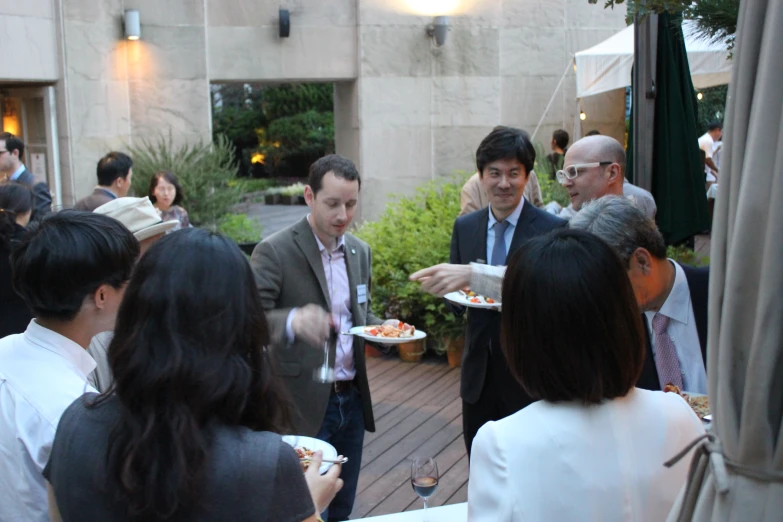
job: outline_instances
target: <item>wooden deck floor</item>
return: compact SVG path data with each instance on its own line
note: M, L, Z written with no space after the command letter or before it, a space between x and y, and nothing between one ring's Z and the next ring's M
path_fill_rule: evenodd
M414 456L431 456L436 458L440 475L438 491L430 500L430 506L458 503L467 501L468 460L462 436L461 400L459 396L460 369L450 369L445 362L427 361L416 364L403 362L396 356L368 359L367 365L376 422L376 433L365 433L364 450L356 500L351 519L374 516L422 508L422 502L413 491L410 482L410 459Z

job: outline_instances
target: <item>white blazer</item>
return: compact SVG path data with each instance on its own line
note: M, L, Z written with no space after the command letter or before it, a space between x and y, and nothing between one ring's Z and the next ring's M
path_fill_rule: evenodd
M468 491L468 522L555 521L581 521L612 522L616 521L657 522L665 520L686 480L690 459L688 455L670 469L662 465L705 431L701 422L682 398L675 394L634 388L625 397L590 406L574 403L554 403L539 401L502 420L484 424L473 441Z

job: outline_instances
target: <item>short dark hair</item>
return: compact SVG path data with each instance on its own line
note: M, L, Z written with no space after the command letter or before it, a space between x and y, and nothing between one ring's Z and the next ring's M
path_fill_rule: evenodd
M616 253L599 238L587 232L564 229L530 240L510 258L503 282L502 297L502 348L511 372L531 397L552 402L579 401L585 404L597 404L604 400L625 396L638 380L644 363L645 347L640 312L626 271Z
M112 446L106 455L111 485L141 520L182 519L202 491L213 443L213 426L220 425L283 433L290 430L290 400L272 365L272 354L265 347L269 342L268 326L251 267L234 241L206 230L191 228L167 235L151 247L140 260L119 309L114 337L108 349L108 362L116 381L95 403L95 407L116 397L122 413L111 434Z
M569 143L570 139L569 135L566 130L561 129L557 129L559 130L554 131L552 137L558 147L564 150L566 149Z
M712 121L708 124L707 129L708 131L721 130L722 130L722 123L719 121Z
M154 174L151 179L148 191L148 197L153 204L156 203L156 197L154 196L154 192L159 180L163 179L174 186L176 191L176 194L174 199L172 205L178 205L182 202L184 195L181 187L176 176L171 172L167 170L162 170Z
M590 136L601 135L601 133L596 129L594 129L587 132L585 136Z
M361 181L359 173L354 163L347 158L336 154L331 154L318 159L310 166L308 179L308 183L315 196L321 189L324 176L329 172L333 172L335 176L350 181L358 181L361 188Z
M114 181L119 178L127 178L129 172L133 165L132 159L127 155L121 152L112 151L100 159L97 165L97 172L98 184L102 186L111 186Z
M516 128L504 126L497 126L481 142L476 153L476 161L479 175L483 177L483 171L488 164L495 161L515 158L525 167L526 173L529 176L534 167L536 153L527 132Z
M68 321L73 320L81 309L85 298L94 293L101 285L106 284L118 289L130 279L134 264L139 255L139 244L131 232L117 220L101 214L72 210L64 210L44 217L40 224L31 227L12 254L11 259L15 290L23 299L36 317Z
M18 157L22 158L24 154L25 146L24 142L19 138L13 134L8 132L2 132L0 135L0 140L5 141L5 146L9 153L13 152L15 150L19 151Z
M11 182L0 183L0 247L8 247L14 234L17 229L16 222L17 216L21 214L25 214L32 211L33 203L33 194L29 187L20 183L11 181Z

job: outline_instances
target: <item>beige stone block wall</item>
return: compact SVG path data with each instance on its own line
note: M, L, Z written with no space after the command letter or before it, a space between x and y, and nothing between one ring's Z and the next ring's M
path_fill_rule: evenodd
M59 77L56 56L56 26L50 9L45 8L41 0L37 0L29 5L20 5L16 2L0 2L0 49L4 50L0 64L0 78L11 81L54 81ZM31 11L35 7L40 8L40 12Z

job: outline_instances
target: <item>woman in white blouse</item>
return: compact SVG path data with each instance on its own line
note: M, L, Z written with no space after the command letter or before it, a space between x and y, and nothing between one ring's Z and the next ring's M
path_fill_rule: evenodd
M469 522L546 521L664 521L686 479L689 459L685 457L669 469L663 464L704 431L700 421L680 396L634 388L642 368L645 353L641 316L623 264L609 246L592 234L571 230L562 230L531 240L510 259L503 286L502 347L512 372L531 396L541 400L502 420L483 425L472 444L468 498Z

